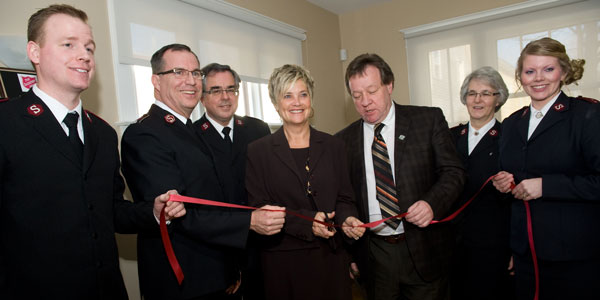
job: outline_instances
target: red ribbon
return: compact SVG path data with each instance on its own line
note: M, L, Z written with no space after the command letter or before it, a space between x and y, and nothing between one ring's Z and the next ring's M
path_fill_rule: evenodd
M344 227L340 224L330 224L298 213L291 210L280 210L266 209L249 206L228 203L209 200L178 195L170 195L169 201L189 203L202 205L253 210L261 209L262 210L276 212L283 212L309 221L314 222L330 227ZM170 264L175 274L180 285L184 278L182 270L174 253L167 229L163 207L160 217L160 227L163 244ZM536 288L535 296L534 300L538 300L539 280L539 274L536 254L534 248L530 211L528 202L524 201L527 214L527 225L530 248L532 253L533 262L535 270ZM495 175L488 178L482 185L478 191L456 211L445 218L441 220L432 220L430 224L442 223L450 221L457 217L480 193L487 184L493 179ZM395 218L402 219L409 213L405 212L400 214L372 222L356 226L357 227L373 228L381 224L387 220ZM511 183L511 189L515 188L514 183Z

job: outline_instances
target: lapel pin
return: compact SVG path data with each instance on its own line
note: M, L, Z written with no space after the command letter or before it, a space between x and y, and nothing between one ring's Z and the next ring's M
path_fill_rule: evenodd
M498 131L494 129L493 129L489 131L489 135L491 136L495 136L498 135Z
M398 139L403 141L405 139L405 135L399 135Z
M559 104L555 104L553 108L554 108L554 110L559 112L565 109L565 106L561 103L557 103Z
M41 115L44 111L44 110L42 106L37 104L33 104L27 108L27 111L30 115L37 116Z
M170 114L166 114L164 118L167 123L173 124L175 121L176 120L174 115Z
M201 129L204 131L205 131L210 127L208 122L209 121L205 122L201 125Z
M522 117L523 117L528 113L529 109L529 107L527 107L523 112L521 116Z
M239 119L237 119L236 122L237 125L242 126L243 125L243 121Z
M465 135L467 131L466 128L463 128L460 133L461 135Z

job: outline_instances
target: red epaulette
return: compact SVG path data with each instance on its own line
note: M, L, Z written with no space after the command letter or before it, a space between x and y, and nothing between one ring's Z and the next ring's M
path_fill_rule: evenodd
M459 124L449 129L452 129L459 128L459 127L467 125L467 123L464 124L460 123Z
M143 115L136 120L137 123L140 123L141 122L148 117L149 117L149 114L147 113Z
M599 103L599 101L595 99L591 98L584 97L582 96L578 96L576 99L582 100L590 103L595 103L593 104Z
M90 115L93 116L98 119L102 121L109 126L111 126L108 122L103 119L96 114L95 114L90 111L84 109L83 111L86 116L90 122L91 124L92 120L90 116Z

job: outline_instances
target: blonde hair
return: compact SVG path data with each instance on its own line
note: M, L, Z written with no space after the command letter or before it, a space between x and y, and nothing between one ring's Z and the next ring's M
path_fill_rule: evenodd
M546 56L556 57L562 70L565 75L564 81L561 81L561 88L563 84L568 85L572 83L578 84L575 82L579 80L583 77L585 59L575 59L571 60L567 54L563 44L551 38L546 37L541 39L530 42L522 51L518 60L515 72L515 78L518 86L521 87L521 74L523 67L523 60L527 55Z
M312 102L313 95L314 81L308 70L301 66L297 65L286 64L281 67L274 69L269 80L268 85L269 95L272 103L275 107L278 101L289 89L296 81L301 80L305 83L311 100Z

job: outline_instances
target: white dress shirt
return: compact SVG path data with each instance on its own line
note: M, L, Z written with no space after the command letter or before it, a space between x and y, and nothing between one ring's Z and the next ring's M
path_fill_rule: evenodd
M78 133L81 140L83 144L85 144L85 140L83 132L82 118L85 116L82 113L82 103L80 98L78 105L72 110L70 110L60 102L43 91L35 84L32 89L35 95L39 97L50 110L57 121L61 126L65 132L66 136L70 135L69 134L69 130L67 126L63 121L67 114L73 112L77 112L79 116L77 126Z
M223 139L224 137L224 135L222 131L225 126L222 125L213 119L207 114L205 114L205 115L208 120L213 126L221 136ZM232 129L231 130L229 133L229 136L232 142L233 142L234 129L233 123L234 121L234 117L232 116L227 126Z
M363 121L364 153L365 169L367 189L369 214L369 222L381 220L382 216L379 202L376 198L376 186L373 163L372 152L372 145L374 137L374 128L375 124L369 124ZM385 119L381 122L385 125L381 130L381 134L386 144L387 149L393 176L395 183L394 160L395 134L395 108L393 103ZM396 230L383 223L376 227L371 229L376 234L385 236L390 235L399 234L404 232L402 221Z
M494 117L492 119L478 130L474 129L471 125L471 122L469 122L468 148L468 152L469 156L471 154L473 150L481 140L486 133L494 126L496 121Z
M529 121L528 138L529 139L535 130L549 110L554 104L555 102L562 92L563 91L561 91L539 111L537 110L530 104L530 117ZM539 115L538 112L541 113L541 117L536 117L536 115Z

